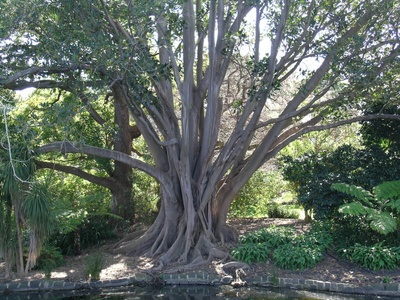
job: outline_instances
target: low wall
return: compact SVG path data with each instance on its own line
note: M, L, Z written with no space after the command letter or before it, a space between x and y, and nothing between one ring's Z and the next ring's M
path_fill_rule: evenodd
M129 286L153 284L180 285L230 285L234 282L232 276L221 276L197 271L181 274L160 274L155 277L147 274L137 273L133 277L122 279L87 282L72 282L56 280L38 280L4 283L0 283L0 298L3 299L1 295L5 295L27 292L72 291L94 290ZM400 284L396 283L378 284L359 286L351 284L328 282L306 279L280 278L272 276L247 276L244 280L248 286L271 287L287 288L301 290L354 294L386 296L400 297Z

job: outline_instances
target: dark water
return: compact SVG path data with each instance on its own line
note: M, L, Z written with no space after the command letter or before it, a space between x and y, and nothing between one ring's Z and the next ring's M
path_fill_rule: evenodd
M252 299L256 300L261 299L282 300L286 299L311 300L359 300L363 299L370 300L380 299L381 300L394 299L396 298L369 296L347 295L328 293L320 293L282 289L260 288L253 287L247 288L234 289L228 286L221 286L217 287L207 286L169 286L153 289L147 287L143 288L137 287L124 288L108 290L98 290L90 292L84 291L77 291L66 293L58 293L54 292L44 293L0 295L0 300L24 300L28 299L33 300L45 299L80 300L100 300L104 299L111 300L134 300L138 299L151 300L184 300L188 299L193 300L248 299Z

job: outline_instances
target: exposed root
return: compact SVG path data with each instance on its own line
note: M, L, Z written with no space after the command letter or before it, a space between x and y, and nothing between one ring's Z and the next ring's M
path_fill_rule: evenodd
M232 243L232 242L236 243L238 240L239 235L238 234L233 228L227 225L222 225L217 231L217 235L223 245L226 243Z
M114 249L118 248L127 242L130 242L135 239L139 237L145 233L146 231L146 229L142 229L144 230L135 231L126 235L118 242L113 246Z
M215 245L207 238L203 235L201 235L196 245L192 251L191 251L190 255L192 259L190 263L182 265L176 268L168 270L170 273L194 269L202 266L211 264L214 261L224 261L230 257L228 253L224 251L217 249Z

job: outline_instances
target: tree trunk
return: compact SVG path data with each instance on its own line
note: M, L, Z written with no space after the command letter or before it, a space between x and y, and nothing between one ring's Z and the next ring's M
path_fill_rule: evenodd
M17 250L16 261L17 273L20 275L24 275L24 270L23 249L22 237L21 228L21 213L20 208L21 210L20 202L18 198L18 196L16 192L12 192L11 194L11 198L13 203L14 209L14 216L16 229L17 241Z
M127 220L134 221L134 208L132 202L132 185L133 181L132 176L132 167L118 161L114 161L114 171L112 176L115 181L115 188L110 189L112 196L111 209L112 213L122 217ZM131 154L132 140L132 134L130 128L130 119L129 110L123 95L119 89L115 88L113 89L114 101L114 120L118 127L118 131L114 139L114 150L129 155Z
M160 267L174 261L178 261L188 266L211 261L213 259L221 259L226 257L227 253L219 250L216 246L216 241L229 242L237 239L236 233L226 225L226 220L229 203L215 199L209 199L210 205L207 205L203 208L198 207L192 210L185 209L189 204L184 202L188 199L193 199L193 203L200 203L193 192L190 196L187 195L188 191L182 191L178 186L172 188L172 179L168 185L162 187L162 203L158 217L152 226L141 237L132 239L126 238L117 244L114 249L116 253L120 253L128 255L145 255L154 258L156 257ZM175 194L177 190L181 191L181 196Z

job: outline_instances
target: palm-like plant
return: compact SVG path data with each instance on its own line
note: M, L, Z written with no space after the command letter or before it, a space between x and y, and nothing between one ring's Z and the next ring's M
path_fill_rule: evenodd
M2 175L4 198L11 204L15 225L15 230L18 252L16 256L17 257L16 261L17 271L20 275L24 273L23 250L22 237L23 217L21 213L21 206L24 196L23 190L27 188L29 179L33 171L33 165L26 155L27 153L23 151L19 151L12 157L17 158L17 160L9 159L3 166L3 177ZM5 238L10 241L13 239L9 236ZM10 231L5 234L10 235L14 231Z
M336 183L331 186L332 189L349 195L355 198L356 200L352 202L344 204L339 207L339 212L349 215L356 216L365 216L370 222L370 228L375 231L382 234L387 234L396 231L398 227L398 216L400 213L400 180L385 182L373 188L372 193L358 186L341 183Z
M0 240L2 245L0 250L7 259L7 270L11 269L11 265L14 260L12 257L16 257L15 261L18 273L22 274L26 273L35 266L37 257L40 253L42 243L50 231L51 227L50 198L48 192L48 183L44 183L32 182L34 170L32 160L29 156L28 152L23 150L17 151L13 150L12 159L8 156L2 161L1 168L0 184L2 185L0 223ZM23 232L28 228L30 241L29 244L28 259L24 268L23 249ZM14 223L12 227L12 218Z
M51 210L50 199L48 191L48 182L43 183L37 183L33 184L27 194L27 195L22 204L22 211L24 218L25 218L30 229L30 240L28 256L25 269L25 274L36 265L36 261L40 253L44 241L51 231Z

